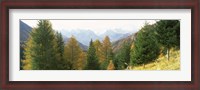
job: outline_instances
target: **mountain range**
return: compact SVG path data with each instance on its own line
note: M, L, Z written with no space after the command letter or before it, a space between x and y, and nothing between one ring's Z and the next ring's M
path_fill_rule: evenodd
M65 30L61 30L62 35L68 37L69 39L72 35L76 37L77 41L78 41L83 44L87 46L89 46L89 43L92 38L94 40L99 39L99 36L98 36L93 32L89 30L82 30L76 29L78 30L70 30L72 31Z
M72 36L72 35L75 36L78 41L83 44L87 46L89 46L89 42L90 42L92 38L93 41L97 39L101 41L106 37L104 36L109 36L111 42L113 42L126 37L130 35L130 33L120 33L113 30L108 30L103 33L98 35L96 34L91 30L75 29L77 30L61 30L61 32L64 36L68 37L68 38Z
M77 29L75 30L62 30L60 31L62 34L64 41L64 43L68 43L67 42L72 35L75 36L81 48L85 51L87 51L89 44L90 40L93 39L93 41L97 39L99 39L101 41L103 40L105 36L109 36L111 43L112 41L113 52L117 52L122 46L123 43L125 42L129 42L133 41L136 36L136 34L117 32L118 31L123 31L121 30L108 30L103 33L98 35L93 32L94 31L88 30ZM29 36L30 31L31 33L32 28L33 27L31 27L25 23L21 21L20 22L20 44L23 45L24 45L24 41L26 41Z
M113 42L126 37L130 35L130 33L121 33L117 32L114 30L107 30L107 31L100 35L100 36L102 39L106 36L109 36L111 42Z

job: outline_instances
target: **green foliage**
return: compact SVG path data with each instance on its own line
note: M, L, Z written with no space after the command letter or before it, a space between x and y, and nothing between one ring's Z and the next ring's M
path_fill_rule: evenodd
M127 43L124 42L122 48L119 50L120 51L116 53L114 60L115 69L120 70L124 69L129 65L130 59L130 54L131 44L127 42Z
M109 64L109 60L105 60L101 63L100 68L102 70L107 70L107 68Z
M157 22L156 25L155 30L156 28L157 39L159 43L167 49L168 59L169 61L169 53L171 48L173 47L180 48L180 21L178 20L161 20Z
M62 58L63 57L64 49L64 43L63 38L61 33L57 32L56 31L55 37L56 35L56 39L55 39L57 44L57 48L56 46L57 52L58 52L60 57Z
M30 68L34 70L53 70L57 69L57 65L56 67L57 62L58 61L56 61L58 57L55 49L57 45L56 45L54 29L53 31L52 26L49 20L39 20L38 25L38 27L34 28L30 34L30 36L28 42L26 43L25 52L25 59L29 61L29 64L27 65L31 66Z
M159 48L158 43L155 36L154 27L155 26L151 25L146 24L138 33L136 39L134 43L135 44L133 49L131 51L131 63L132 65L145 64L156 59L158 57L159 53Z
M55 42L56 47L55 47L57 55L57 69L65 69L66 67L66 65L65 65L63 57L64 53L64 43L63 38L61 33L57 32L55 34L55 38L56 44Z
M88 70L98 70L99 68L99 62L98 64L99 60L98 62L98 57L97 57L95 48L93 44L93 42L91 39L90 44L87 54L87 63L85 69Z
M179 46L180 44L180 21L178 20L161 20L156 23L156 27L157 39L159 42L160 43L164 46L168 48L170 48L175 46Z

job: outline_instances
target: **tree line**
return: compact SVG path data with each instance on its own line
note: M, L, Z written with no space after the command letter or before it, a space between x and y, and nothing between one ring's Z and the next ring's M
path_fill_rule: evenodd
M70 37L66 44L65 44L61 33L57 32L53 29L50 20L39 20L36 28L33 28L32 32L31 32L29 37L25 44L24 51L24 58L21 65L23 70L118 70L125 69L129 66L133 66L138 65L145 64L154 60L159 56L160 52L167 51L168 57L169 57L170 48L179 47L180 43L180 22L177 20L161 20L152 25L146 23L142 29L138 32L135 40L129 42L123 43L122 48L118 52L114 53L112 51L112 45L108 36L107 35L101 43L98 39L94 41L91 39L88 50L86 52L81 49L78 42L74 36Z
M130 63L132 66L139 65L143 64L144 65L149 62L155 61L158 57L158 56L162 54L165 55L167 54L167 60L170 60L170 49L173 48L177 49L178 51L180 48L180 21L178 20L161 20L152 25L147 24L149 23L145 23L145 24L137 34L136 40L135 40L133 48L131 50L130 54L131 56L130 61L131 61Z

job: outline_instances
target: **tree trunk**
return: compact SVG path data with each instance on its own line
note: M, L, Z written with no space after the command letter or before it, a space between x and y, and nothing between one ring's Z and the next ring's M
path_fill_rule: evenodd
M170 56L169 55L170 51L169 47L168 49L167 47L167 58L169 62Z
M145 64L143 64L143 68L145 68Z

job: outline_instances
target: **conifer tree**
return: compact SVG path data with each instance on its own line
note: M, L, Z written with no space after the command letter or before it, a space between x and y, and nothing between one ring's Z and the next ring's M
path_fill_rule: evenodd
M91 39L90 44L87 54L87 63L85 69L88 70L98 70L99 68L98 57L97 57L95 48L93 44L93 42Z
M36 70L52 70L57 69L56 65L57 59L58 58L56 54L56 49L55 33L49 20L39 20L36 28L33 28L32 33L31 31L30 36L28 42L26 43L25 50L25 59L31 62L31 69Z
M131 49L131 64L134 65L142 64L144 65L149 62L155 60L158 56L159 52L159 48L158 43L155 36L154 25L150 25L146 24L145 25L138 33L136 39L134 43L134 47L135 48Z
M56 44L56 48L57 60L57 68L60 69L64 69L68 66L65 66L63 57L64 51L64 43L63 38L61 33L57 32L55 34L56 38L55 36L56 43L54 44Z
M119 70L124 69L129 65L130 59L130 54L131 44L128 42L124 42L122 48L120 48L119 52L116 53L114 61L115 65L115 68Z
M167 49L167 57L169 61L170 57L170 49L173 47L180 47L180 21L178 20L161 20L156 23L156 27L154 28L156 28L157 38L158 42Z

